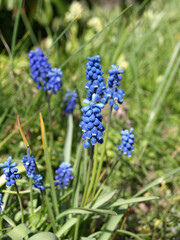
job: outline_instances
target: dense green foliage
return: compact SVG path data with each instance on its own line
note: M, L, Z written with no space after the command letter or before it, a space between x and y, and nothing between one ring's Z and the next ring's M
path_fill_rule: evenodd
M17 115L20 116L22 127L30 144L33 153L37 160L39 169L45 178L44 159L39 118L39 112L43 113L48 139L50 135L50 130L48 126L48 119L47 108L43 91L38 91L29 73L28 53L32 46L39 46L46 52L52 65L56 67L62 67L63 73L63 90L51 98L51 103L53 122L54 143L52 155L52 163L54 170L63 160L63 151L67 129L67 119L63 113L64 106L63 101L66 88L76 89L79 95L78 104L74 116L73 140L71 162L74 163L81 136L81 130L78 126L81 115L80 109L85 93L84 86L86 82L85 73L86 56L101 55L105 79L109 78L107 70L113 64L119 64L121 69L125 70L122 86L125 92L125 101L117 113L113 112L106 153L106 160L103 166L102 180L107 175L113 162L118 158L116 147L120 142L120 131L125 128L134 127L135 141L135 149L131 158L124 157L105 187L106 190L119 189L116 198L130 198L151 181L160 177L179 167L180 151L180 115L179 111L180 107L179 70L180 60L179 12L180 2L174 0L170 1L152 1L150 5L134 5L130 7L121 15L122 9L118 6L110 6L102 8L94 6L90 11L86 5L76 20L77 12L71 14L67 11L65 15L44 23L42 19L48 19L50 12L44 12L40 22L41 30L35 31L31 24L32 19L28 18L25 11L20 14L21 24L25 23L24 32L21 32L22 38L8 46L2 32L0 33L3 49L0 55L0 70L1 74L0 85L0 148L1 152L0 161L4 162L10 154L22 168L21 160L26 151L16 121ZM109 239L129 239L128 232L134 233L136 238L143 239L176 239L180 234L178 226L179 218L180 185L179 172L147 191L143 196L148 197L149 195L158 196L159 200L135 204L129 213L123 230L118 231ZM50 231L51 227L47 222L48 215L46 210L40 207L35 214L28 217L28 225L33 232ZM17 211L18 205L13 194L6 193L4 197L8 200L7 213L17 225L20 221L20 212ZM90 233L90 227L83 226L85 230L81 229L83 236L87 236L99 230L103 224L107 222L108 217L104 214L100 220L93 219L92 224L96 222L95 228ZM28 182L24 175L21 180L17 181L21 191L28 189ZM29 194L22 195L25 209L25 214L28 216ZM41 200L35 191L34 207L39 207ZM82 181L86 178L83 166L81 169ZM4 190L2 176L0 182L0 188ZM104 108L103 113L107 117L108 109ZM117 230L121 225L121 217L117 224ZM6 219L8 223L6 227L14 226ZM45 185L49 186L48 178ZM87 157L86 150L83 156ZM44 34L40 34L43 28ZM144 11L140 11L145 6Z

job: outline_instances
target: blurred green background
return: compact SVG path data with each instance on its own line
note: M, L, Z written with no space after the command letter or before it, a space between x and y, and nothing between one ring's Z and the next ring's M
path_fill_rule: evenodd
M55 137L55 143L53 155L54 165L61 163L67 124L63 111L63 99L66 88L77 89L79 96L79 104L74 114L74 125L78 126L81 115L80 109L82 101L86 94L84 87L86 80L85 71L86 57L100 54L102 61L101 61L106 81L111 64L119 64L121 69L125 70L121 86L125 91L124 103L118 111L113 113L110 133L107 150L107 160L104 165L104 170L109 171L108 165L119 155L115 148L120 142L120 129L134 127L136 140L134 153L132 158L124 158L121 168L117 169L108 187L113 188L119 188L119 194L123 197L129 197L145 184L179 166L180 162L180 92L179 83L180 73L179 69L180 61L180 17L179 13L180 1L175 0L167 1L81 1L77 2L52 0L25 1L21 7L21 1L0 0L0 52L0 102L0 141L1 159L5 159L10 154L20 162L25 150L16 123L16 116L20 115L23 127L37 159L42 162L42 151L39 120L38 112L42 112L47 124L47 109L45 105L43 92L37 90L35 85L30 76L27 53L39 45L49 58L50 63L55 67L62 67L63 75L63 91L52 97L51 103L53 111L53 125ZM175 239L180 235L179 222L180 181L177 175L155 188L153 194L160 196L160 201L152 205L140 204L130 213L126 228L131 231L140 233L143 239ZM76 149L81 137L81 129L74 126L72 162L75 156ZM12 39L17 24L17 36L14 46ZM17 23L17 12L20 5L21 8L19 22ZM107 118L107 107L103 111L105 123Z

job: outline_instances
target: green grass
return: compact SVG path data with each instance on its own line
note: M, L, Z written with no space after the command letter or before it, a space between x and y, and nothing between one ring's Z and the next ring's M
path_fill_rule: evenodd
M48 129L47 109L44 103L45 98L42 92L38 92L29 74L28 59L27 55L29 42L38 43L45 51L49 49L48 53L50 61L54 66L58 66L58 60L63 68L63 89L69 88L78 90L80 101L85 97L84 85L86 81L85 74L86 57L100 54L105 78L107 81L108 75L108 70L112 64L119 64L121 68L125 67L125 73L120 86L125 90L125 101L122 107L123 115L120 119L117 114L113 114L110 132L110 139L107 144L107 161L103 167L109 171L108 164L110 160L117 157L116 145L120 142L120 130L126 127L130 128L131 126L135 128L135 150L132 158L124 158L123 163L115 172L112 179L108 184L107 188L118 188L120 197L130 197L150 181L167 173L179 166L180 149L179 145L180 139L180 102L180 97L179 83L180 73L179 69L180 61L179 9L180 5L179 1L153 1L140 16L138 7L134 5L120 16L122 10L118 7L103 10L95 6L93 12L88 11L81 19L72 23L63 23L67 28L63 35L56 35L58 42L53 37L51 44L35 35L28 21L27 16L22 16L29 34L24 33L21 41L15 42L18 23L18 18L16 21L11 50L13 58L13 70L12 66L12 58L7 55L5 49L0 56L0 86L1 90L0 99L0 140L1 160L5 160L11 154L19 163L25 151L21 144L21 137L17 129L16 118L20 114L22 125L39 164L43 164L40 127L38 114L41 110ZM132 210L125 225L126 230L137 234L141 239L174 239L178 234L178 220L180 188L180 183L178 174L155 187L148 194L161 197L159 201L136 206ZM63 106L63 91L52 97L53 120L55 143L53 151L53 165L56 166L61 162L65 137L67 126L66 119L61 113ZM74 127L72 159L74 162L77 145L81 137L81 131ZM99 31L87 25L88 19L95 15L98 17L103 27ZM74 122L75 126L78 125L81 114L79 106L75 111ZM127 239L121 230L114 239ZM78 28L83 24L82 33L78 36ZM107 115L106 108L103 113ZM51 25L47 27L52 30ZM53 41L57 44L51 45ZM49 134L47 129L47 138Z

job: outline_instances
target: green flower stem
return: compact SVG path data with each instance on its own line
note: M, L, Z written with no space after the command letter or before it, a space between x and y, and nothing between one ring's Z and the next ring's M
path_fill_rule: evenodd
M91 151L89 161L88 171L86 181L84 193L83 198L81 203L81 207L83 207L85 205L87 196L88 186L90 178L91 169L93 157L94 151L94 146L91 146ZM78 236L79 234L80 217L81 216L78 216L75 228L74 239L75 240L79 240Z
M82 201L81 203L81 207L83 207L86 203L86 201L88 197L87 192L88 192L88 188L90 179L92 164L94 152L94 146L91 146L91 151L89 161L88 171L86 181L85 188Z
M54 233L58 232L57 231L55 218L53 213L51 205L50 205L48 197L46 192L43 192L46 190L42 191L42 195L45 203L47 207L49 216L50 218L53 230Z
M30 198L31 210L31 214L33 214L33 180L31 177L29 183L30 181Z
M95 146L95 153L93 165L92 176L89 188L88 189L85 202L87 202L89 196L94 185L95 178L96 176L97 165L98 161L97 163L98 153L98 142Z
M24 219L23 208L22 202L20 196L18 188L16 182L15 182L14 186L15 186L17 193L17 195L20 207L21 213L21 219L22 223L24 223Z
M33 214L33 184L32 179L31 177L29 183L30 181L30 198L31 210L31 214ZM29 163L30 161L30 152L29 145L27 145L27 157Z
M102 168L104 158L105 154L107 141L109 129L110 128L110 124L112 112L112 107L110 106L109 105L108 121L106 126L106 130L104 140L103 149L100 161L98 168L98 170L94 186L92 196L92 200L95 194L99 178Z
M73 188L73 192L72 197L73 207L78 207L78 199L77 195L79 195L78 185L80 174L80 162L82 154L83 149L83 145L84 143L82 139L81 142L80 142L76 157L75 162L73 168L74 170L75 168L74 173Z
M50 151L50 156L49 156L51 160L52 153L53 143L54 136L53 138L52 120L52 113L50 105L50 99L51 95L49 95L46 91L46 100L48 107L48 119L49 123L50 137L50 143L49 148L50 146L50 149L49 153Z
M79 240L78 236L79 234L80 218L80 216L78 216L77 221L75 227L74 240Z
M101 185L98 191L93 199L93 201L97 199L101 192L104 186L108 180L116 166L120 160L123 154L123 153L122 151L119 157L116 161L112 168L111 169L111 170L109 174Z

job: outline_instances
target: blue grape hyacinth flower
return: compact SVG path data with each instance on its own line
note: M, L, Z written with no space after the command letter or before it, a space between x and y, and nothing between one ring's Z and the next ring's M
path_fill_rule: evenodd
M81 120L80 125L82 128L83 133L82 136L83 139L86 140L84 144L84 148L89 148L91 144L92 145L95 145L97 142L102 144L103 142L103 133L105 129L102 123L102 120L101 109L104 108L104 104L100 103L95 103L100 100L99 99L98 95L94 94L93 94L92 98L92 102L86 99L82 102L87 105L82 108L81 111L83 112L83 116L81 117L82 121Z
M45 88L47 88L44 90L48 91L48 90L55 94L56 94L57 91L61 91L62 83L62 78L63 74L61 70L61 68L54 68L50 69L47 76L48 76L48 80L47 84Z
M133 133L132 135L132 133L134 129L132 128L131 127L130 131L127 129L126 129L122 131L121 132L122 137L121 138L122 143L117 148L118 150L122 150L123 154L127 154L128 156L132 156L132 152L130 152L134 149L133 144L134 146L134 140L135 138Z
M3 167L3 171L5 175L5 179L7 180L6 185L7 187L11 187L10 186L15 184L15 179L19 179L20 178L20 174L16 173L18 172L18 169L14 167L18 166L17 165L17 163L16 162L12 163L11 164L12 158L13 157L9 156L7 161L3 163L0 163L0 167Z
M63 186L67 187L69 185L69 181L73 179L72 172L71 164L70 163L62 162L59 166L59 167L56 171L56 175L54 179L55 181L54 185L59 185L60 188L64 187Z
M49 72L51 68L51 64L49 63L47 58L45 56L43 52L40 48L36 48L35 51L31 50L28 55L29 56L30 70L32 77L32 78L37 84L37 89L39 89L42 85L44 90L45 92L46 90L46 86L48 79L48 72Z
M109 105L112 107L114 104L114 108L116 111L120 108L119 107L117 103L122 104L123 102L123 97L125 93L124 90L117 88L121 85L120 81L122 80L122 76L119 74L123 74L125 72L122 70L118 70L120 66L112 65L112 69L107 72L109 72L108 87L104 92L104 96L101 98L101 102L105 104L109 101Z
M87 100L91 101L92 100L92 96L94 93L100 95L98 96L102 96L105 88L105 84L103 74L102 67L100 64L101 60L99 55L97 55L93 57L88 57L86 58L90 61L86 64L86 71L85 69L86 74L86 78L88 81L85 86L85 89L88 90L87 93Z
M28 155L24 155L22 160L23 164L26 169L27 177L30 178L34 178L35 170L36 166L35 164L36 160L33 155L29 155L28 157Z
M34 173L34 178L33 176L34 182L33 187L36 188L41 189L39 190L44 190L45 188L43 184L42 178L43 180L43 178L40 174Z
M3 196L1 192L0 195L0 212L2 209L1 205L2 207L4 203L3 204L2 198Z
M71 114L72 114L75 108L77 103L76 98L77 100L78 94L77 95L76 91L72 91L69 89L67 89L67 93L65 94L65 98L64 103L66 103L66 106L64 111L66 115Z

